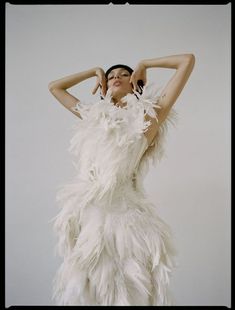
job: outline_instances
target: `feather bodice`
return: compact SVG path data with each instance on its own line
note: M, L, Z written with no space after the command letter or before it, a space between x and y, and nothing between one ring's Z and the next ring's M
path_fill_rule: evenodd
M159 89L152 85L145 85L141 95L137 92L133 94L128 94L121 100L127 104L123 107L118 107L113 104L111 93L108 91L104 99L91 104L83 102L78 103L74 110L80 113L82 120L79 119L75 128L75 133L71 141L69 150L74 156L74 164L81 177L100 182L101 186L116 181L122 182L133 177L133 175L138 178L138 172L146 173L150 160L154 161L162 156L163 152L163 142L167 124L166 120L160 127L159 132L155 138L153 146L148 147L147 139L144 134L151 122L144 119L145 113L158 120L157 116L157 111L161 108L158 104L160 99ZM174 112L172 110L167 120L172 119Z

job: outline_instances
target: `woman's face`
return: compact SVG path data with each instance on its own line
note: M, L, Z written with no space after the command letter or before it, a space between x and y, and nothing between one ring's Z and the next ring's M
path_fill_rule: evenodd
M130 83L130 79L131 75L126 69L122 68L118 68L114 69L108 74L107 79L107 88L112 90L112 97L116 100L120 100L121 98L129 93L133 93L132 84Z

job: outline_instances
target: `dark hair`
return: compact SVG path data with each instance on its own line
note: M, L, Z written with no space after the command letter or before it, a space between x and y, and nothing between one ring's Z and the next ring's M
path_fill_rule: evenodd
M113 70L117 68L122 68L126 70L131 74L132 74L133 70L133 69L126 65L120 64L116 64L118 65L114 65L109 68L106 72L105 75L106 79L108 78L108 74Z
M105 75L106 79L108 78L108 74L113 70L117 68L122 68L126 70L131 74L132 74L133 70L132 68L126 65L122 64L117 64L112 66L106 71ZM144 84L142 80L138 80L138 82L137 83L140 88L143 88ZM141 95L142 91L142 89L140 92Z

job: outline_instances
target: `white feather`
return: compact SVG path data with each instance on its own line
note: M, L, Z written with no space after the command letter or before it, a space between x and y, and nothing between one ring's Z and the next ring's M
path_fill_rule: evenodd
M76 171L76 175L70 183L61 187L57 195L57 201L60 207L60 212L53 220L53 227L58 237L57 251L64 259L54 279L53 286L53 299L60 305L167 305L169 301L168 295L169 277L175 265L173 258L175 254L170 229L166 223L158 217L155 206L147 198L143 184L144 176L147 172L151 159L154 164L163 154L163 146L169 123L172 119L173 111L161 126L153 147L148 148L147 140L144 135L150 123L143 118L145 113L157 118L157 111L159 107L159 90L152 85L145 85L142 94L129 94L122 99L127 105L122 108L113 105L110 91L104 99L91 105L80 101L75 108L81 115L83 119L78 121L70 145L69 150L73 156L73 161Z

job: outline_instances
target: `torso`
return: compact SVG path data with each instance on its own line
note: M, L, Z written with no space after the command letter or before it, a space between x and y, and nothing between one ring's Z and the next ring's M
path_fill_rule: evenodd
M155 118L153 118L147 114L144 117L145 121L151 121L151 126L150 124L147 130L144 134L147 140L149 147L152 144L155 137L157 133L159 126ZM122 106L122 107L126 106L125 102Z

